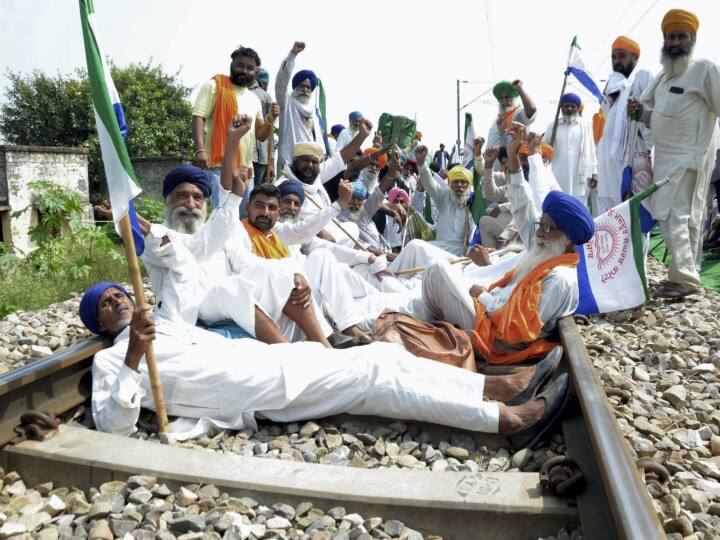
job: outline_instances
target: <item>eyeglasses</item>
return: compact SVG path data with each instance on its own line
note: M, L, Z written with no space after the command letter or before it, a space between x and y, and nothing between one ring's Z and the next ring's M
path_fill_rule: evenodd
M559 230L558 227L549 224L538 221L536 221L535 223L534 221L535 230L541 230L546 234Z

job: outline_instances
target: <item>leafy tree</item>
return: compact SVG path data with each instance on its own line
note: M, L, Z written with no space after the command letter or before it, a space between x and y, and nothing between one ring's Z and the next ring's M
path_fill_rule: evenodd
M6 75L10 83L6 90L4 103L0 109L0 133L9 144L53 146L85 146L89 148L89 173L92 193L96 195L105 191L105 182L87 75L84 70L76 70L73 75L57 75L52 77L38 71L28 75L8 71ZM192 89L183 85L179 79L179 73L169 74L164 72L161 65L145 64L132 64L122 68L111 66L112 76L122 101L128 127L127 149L131 157L153 157L167 155L186 156L192 154L192 141L190 133L191 107L188 98Z

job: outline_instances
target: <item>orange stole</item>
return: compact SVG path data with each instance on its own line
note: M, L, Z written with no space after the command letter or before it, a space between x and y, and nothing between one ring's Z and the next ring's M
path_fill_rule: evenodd
M476 327L470 334L474 347L490 364L516 364L536 356L545 355L556 345L538 337L543 325L538 313L542 290L542 280L557 266L576 267L580 256L576 253L565 253L540 264L530 271L516 286L507 302L489 317L482 303L474 299L476 314ZM495 346L495 340L500 340L510 345L529 344L526 348L512 353L502 353ZM491 285L488 290L506 286L512 279L515 270L511 270L499 280Z
M216 83L216 96L214 110L214 122L211 137L209 163L210 168L221 166L224 152L228 127L232 118L238 114L238 106L234 91L233 86L228 76L220 74L213 77ZM238 168L241 162L240 150L237 149L235 157L235 164Z
M274 231L270 231L270 237L250 224L246 217L242 222L246 229L250 238L252 245L252 252L257 256L267 259L279 259L286 258L290 256L288 248L281 239L279 239Z
M514 113L519 107L519 105L507 111L499 113L498 118L500 119L503 126L502 133L505 134L510 126Z

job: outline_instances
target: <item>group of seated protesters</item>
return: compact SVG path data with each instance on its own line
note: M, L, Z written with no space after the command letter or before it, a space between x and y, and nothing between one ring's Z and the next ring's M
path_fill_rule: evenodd
M458 246L413 239L396 254L381 242L372 217L401 177L409 181L398 153L382 149L354 159L356 150L336 152L323 162L323 148L311 143L297 143L285 174L274 183L258 183L247 195L248 169L237 165L233 150L252 124L248 116L237 115L228 126L216 209L206 218L212 183L203 169L187 164L170 171L164 180L165 220L161 225L139 220L145 239L144 261L158 302L157 309L135 304L122 284L105 282L87 289L80 304L80 316L90 331L113 340L113 345L97 353L93 365L92 413L98 430L127 436L135 431L141 407L154 408L144 356L148 343L153 342L168 414L174 417L170 434L179 440L197 436L211 428L256 429L256 418L287 422L345 413L425 421L473 431L506 434L514 447L534 446L558 416L570 388L567 374L555 375L563 349L547 339L559 319L573 313L578 303L575 245L587 242L594 233L594 222L586 207L574 197L525 181L521 158L532 168L543 167L540 137L513 122L507 147L507 196L521 246L504 254L475 246L467 263L454 266ZM369 335L378 316L386 309L406 313L427 321L445 320L468 332L477 358L493 364L540 360L509 375L485 375L415 356L396 343L370 342ZM411 180L451 206L465 200L468 180L449 170L449 186L428 168L426 147L418 146L413 154L418 175ZM370 194L363 182L349 180L376 166L381 156L386 161ZM341 173L334 203L323 183ZM355 138L358 148L373 127L364 119ZM438 213L438 222L455 219L454 213Z

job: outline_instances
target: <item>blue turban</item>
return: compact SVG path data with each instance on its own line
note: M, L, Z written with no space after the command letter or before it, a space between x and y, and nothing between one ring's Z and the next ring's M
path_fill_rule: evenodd
M581 105L581 99L577 94L573 93L565 93L561 98L560 103L563 104L567 103L572 104L579 108Z
M177 167L168 173L163 182L163 198L167 197L177 186L183 183L190 183L198 187L203 193L205 197L209 197L211 190L211 184L206 172L202 169L192 165L186 164Z
M331 127L331 131L330 132L332 135L337 136L345 129L345 126L341 124L336 124Z
M298 85L304 81L309 79L311 88L313 91L317 85L317 77L315 73L311 70L301 70L294 75L292 79L292 88L295 89Z
M263 68L262 67L259 71L258 75L256 77L256 81L259 83L268 84L269 82L269 75L268 71Z
M573 243L577 245L587 243L593 237L595 230L595 224L592 216L586 206L576 198L563 192L558 190L554 190L549 192L542 204L542 211L550 216L562 232L564 232Z
M79 308L79 315L84 325L92 332L99 335L103 335L98 326L98 306L100 299L104 292L110 288L116 288L129 298L129 294L123 286L115 282L100 282L88 288L83 295Z
M349 121L358 120L362 120L363 116L361 112L357 111L354 111L349 114Z
M366 199L368 195L367 189L364 184L360 181L355 181L351 183L353 190L353 197L357 197L359 198Z
M286 180L278 186L280 193L280 197L281 199L290 194L293 194L299 197L301 205L304 203L305 195L302 183L296 180Z

